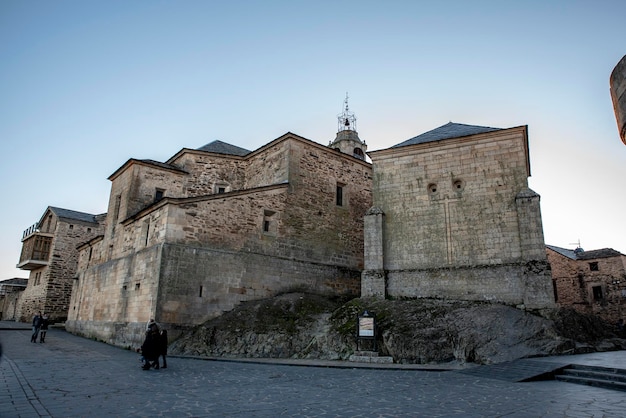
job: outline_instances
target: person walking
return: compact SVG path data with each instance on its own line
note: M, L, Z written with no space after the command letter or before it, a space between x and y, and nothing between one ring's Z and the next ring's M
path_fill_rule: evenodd
M158 370L159 366L158 360L159 360L159 342L160 337L158 329L156 324L152 324L146 334L146 337L142 346L141 347L141 351L144 361L143 370L148 370L152 367Z
M37 337L39 333L42 321L43 317L42 319L41 311L40 311L36 313L37 314L33 317L32 324L32 331L31 340L32 344L37 342Z
M167 362L166 360L168 344L168 339L167 330L163 329L162 329L160 333L159 346L159 357L162 357L163 363L162 368L167 368ZM158 363L158 357L157 359L157 365Z
M40 333L40 337L39 341L40 343L44 343L47 332L49 325L49 317L47 313L44 313L44 314L41 321Z

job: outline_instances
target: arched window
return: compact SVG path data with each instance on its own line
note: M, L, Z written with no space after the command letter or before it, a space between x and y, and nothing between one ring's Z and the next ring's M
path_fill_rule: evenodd
M353 156L362 160L366 159L365 158L364 154L361 148L354 148L353 152Z

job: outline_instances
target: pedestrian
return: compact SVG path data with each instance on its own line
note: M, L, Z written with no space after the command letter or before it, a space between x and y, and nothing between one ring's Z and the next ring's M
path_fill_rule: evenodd
M166 360L168 344L168 339L167 330L163 329L162 329L160 333L159 348L159 354L161 358L162 356L163 363L162 368L167 368L167 362ZM158 359L157 362L158 364Z
M39 334L40 329L42 321L42 316L40 311L36 313L37 314L33 317L32 324L32 330L31 341L32 343L36 343L38 334Z
M154 319L151 318L146 325L146 332L148 332L149 331L151 326L154 325L156 326L156 330L159 331L160 331L160 327L158 323L156 323Z
M41 321L40 333L40 337L39 342L44 344L49 324L49 317L47 313L44 313L44 314Z
M159 366L158 362L159 354L159 343L160 335L158 330L156 324L151 324L147 333L143 344L141 347L141 351L144 361L143 370L148 370L152 367L158 370Z

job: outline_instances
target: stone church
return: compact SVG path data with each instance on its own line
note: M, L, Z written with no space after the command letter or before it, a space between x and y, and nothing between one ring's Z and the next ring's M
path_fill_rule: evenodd
M365 268L362 278L362 296L421 297L491 301L528 308L543 308L553 306L554 300L550 272L546 256L538 194L528 188L530 169L527 126L504 129L460 124L452 122L388 148L369 153L373 166L373 206L365 216Z
M147 321L153 318L169 330L172 338L247 301L271 297L283 292L306 291L331 295L413 298L420 297L491 301L532 309L554 306L553 289L544 244L538 195L527 187L530 174L527 130L525 126L503 129L450 123L386 149L367 153L366 143L358 137L355 116L349 111L346 99L335 139L325 146L289 132L253 151L217 140L197 149L183 148L165 162L131 158L110 175L111 187L107 214L81 219L68 220L69 211L49 209L59 235L74 229L64 257L74 263L62 278L67 331L120 346L133 347L141 342ZM19 264L32 271L29 288L39 281L33 276L43 265L28 252L54 236L46 231L47 214L24 242L25 253Z
M358 296L363 265L363 217L371 204L372 165L365 160L366 144L358 138L355 119L347 107L340 116L337 136L327 147L292 133L287 133L252 152L217 140L197 149L183 148L165 162L131 158L110 176L111 188L104 233L82 244L79 249L79 264L70 304L66 330L121 346L131 346L141 341L147 321L152 318L170 330L170 336L174 337L186 329L218 316L245 301L269 297L288 291L310 291L324 294Z

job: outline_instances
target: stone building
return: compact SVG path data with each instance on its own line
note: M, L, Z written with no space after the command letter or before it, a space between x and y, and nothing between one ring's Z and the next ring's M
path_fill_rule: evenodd
M28 279L22 278L13 278L0 281L0 320L17 320L17 304L19 297L26 287L27 287Z
M610 77L610 90L616 119L618 128L618 131L622 141L626 144L626 54L619 62L614 69Z
M351 118L339 131L335 140L327 147L289 132L252 152L217 140L198 149L184 148L164 162L130 159L110 176L111 188L106 226L102 235L84 243L80 248L79 271L75 282L66 328L73 333L97 338L121 347L141 343L146 323L151 317L170 330L173 338L185 329L220 315L244 301L270 297L282 292L304 290L336 295L359 296L360 274L363 267L363 216L371 204L371 165L364 160L365 143L360 142ZM347 142L351 145L349 155L341 151Z
M556 302L561 306L569 306L583 313L594 314L609 322L616 323L620 318L626 320L626 256L615 250L608 248L589 251L584 251L581 247L573 250L547 245L546 250L548 260L551 266L553 283Z
M530 169L527 126L504 129L449 123L386 149L369 152L373 167L373 206L365 216L365 269L362 275L362 296L423 297L491 301L531 308L551 307L555 304L545 250L538 194L528 188Z
M37 311L48 312L51 322L64 321L67 317L69 302L74 278L76 274L78 255L77 245L101 233L104 215L96 215L49 206L38 222L23 232L22 241L22 250L17 268L29 271L28 285L20 295L16 306L16 320L29 322Z

